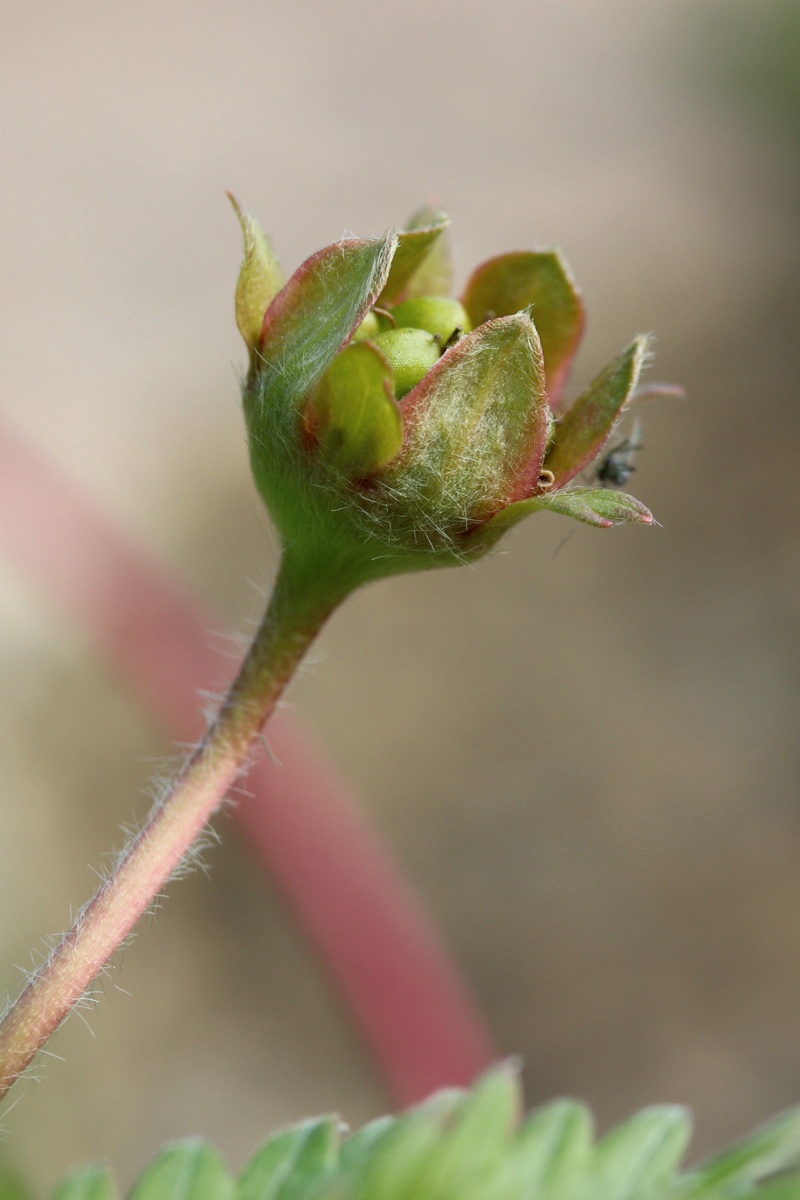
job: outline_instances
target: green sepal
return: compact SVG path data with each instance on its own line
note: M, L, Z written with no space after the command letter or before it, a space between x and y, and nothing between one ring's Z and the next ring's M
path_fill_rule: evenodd
M136 1183L128 1200L232 1200L234 1193L234 1182L218 1152L200 1139L187 1139L168 1146L155 1158Z
M422 501L452 524L460 515L465 524L479 519L514 496L531 490L539 474L552 423L545 390L542 354L535 326L524 312L486 323L456 343L405 398L401 407L407 436L398 464Z
M546 510L604 529L631 521L652 525L652 514L640 501L624 492L615 492L606 487L576 487L568 492L548 493L508 505L476 529L470 537L475 553L486 553L511 528L535 512Z
M645 1109L607 1135L596 1148L592 1183L595 1194L606 1200L659 1200L667 1193L686 1150L691 1133L691 1122L687 1111L681 1107L664 1105Z
M408 297L412 279L422 282L425 278L423 267L426 259L430 256L436 244L449 227L449 217L442 211L435 209L425 209L416 214L408 228L398 233L397 248L388 278L383 288L378 302L381 307L388 307ZM420 292L415 288L415 295L436 293L432 287L428 292Z
M789 1110L689 1173L681 1182L679 1193L680 1200L715 1200L719 1197L756 1197L761 1200L762 1189L756 1187L757 1182L779 1172L793 1171L800 1174L800 1106ZM800 1183L796 1176L790 1183L788 1195L793 1200L800 1195ZM762 1190L765 1197L769 1195L769 1184Z
M508 253L489 260L475 269L466 286L462 299L474 328L485 321L530 308L542 345L550 404L556 407L585 326L585 310L581 296L565 262L556 250Z
M647 350L648 342L646 337L639 337L597 376L557 424L555 434L544 463L545 467L553 473L556 488L562 487L588 466L599 454L633 393Z
M405 298L414 298L433 295L445 297L450 297L453 290L453 273L452 250L449 229L449 218L440 210L426 205L414 213L406 227L410 231L433 228L445 221L448 225L434 240L421 264L408 281L405 291Z
M252 356L259 346L264 316L269 305L284 285L285 277L269 240L254 217L243 210L235 196L228 192L228 197L236 213L241 227L244 244L244 256L237 283L235 298L235 307L237 326Z
M604 529L630 521L637 521L641 524L652 524L652 513L640 501L624 492L615 492L606 487L574 487L571 491L537 496L530 500L522 500L521 504L511 504L504 512L500 512L499 517L511 517L512 524L536 510L547 509L552 512L560 512L561 516L574 517L579 521ZM530 508L517 516L511 511L529 503Z
M396 243L392 234L382 239L348 239L317 252L304 262L269 306L264 317L257 374L262 381L261 392L269 407L274 401L287 416L309 393L373 305L387 277Z
M393 392L393 372L384 355L370 341L357 341L348 346L336 357L315 391L312 406L320 454L350 479L362 479L390 463L400 451L403 440L403 422Z
M239 1176L236 1200L302 1200L319 1189L337 1166L340 1122L331 1116L306 1121L272 1138L256 1152Z

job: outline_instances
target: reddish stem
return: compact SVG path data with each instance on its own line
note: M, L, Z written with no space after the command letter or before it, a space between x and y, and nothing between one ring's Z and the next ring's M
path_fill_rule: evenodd
M461 977L398 867L334 771L284 713L270 723L269 741L281 766L260 758L249 779L252 796L244 796L234 810L234 819L259 860L278 881L319 954L340 985L398 1103L411 1103L439 1086L467 1084L497 1056L491 1037ZM101 515L80 491L25 442L0 425L0 536L13 557L81 625L178 741L194 740L202 730L195 696L202 689L218 685L220 658L206 643L216 623L189 600L174 580Z

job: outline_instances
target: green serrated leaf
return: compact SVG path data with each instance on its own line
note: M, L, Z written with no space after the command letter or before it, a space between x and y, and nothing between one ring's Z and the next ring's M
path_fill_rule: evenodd
M378 1146L383 1143L397 1125L397 1119L393 1117L382 1117L372 1121L346 1138L341 1147L340 1156L340 1170L347 1174L361 1172L369 1161L375 1154Z
M244 257L236 287L235 308L238 328L251 352L258 348L265 313L270 303L284 285L285 277L269 240L254 217L243 210L235 197L229 192L229 198L239 220L244 242Z
M488 1072L464 1098L452 1121L452 1126L443 1133L427 1166L419 1177L415 1194L428 1200L449 1200L463 1195L468 1188L487 1180L498 1167L510 1143L513 1127L522 1105L517 1072L506 1065Z
M449 220L441 210L427 206L416 212L405 227L409 230L433 228L447 222L448 226L435 240L421 264L410 278L405 290L405 297L409 299L427 296L439 296L448 297L452 294L453 282L452 252L449 231Z
M749 1196L745 1186L776 1172L800 1168L800 1107L786 1112L693 1171L683 1181L679 1194L682 1200L696 1200L714 1197L724 1189L739 1187L743 1196ZM760 1198L761 1192L757 1190L754 1194ZM738 1191L731 1191L731 1195L739 1195Z
M448 216L439 210L427 209L420 211L415 219L430 222L424 225L417 224L397 234L397 248L388 278L380 295L379 306L388 307L407 297L411 281L422 269L424 263L440 237L444 234L449 224Z
M165 1147L137 1181L128 1200L231 1200L234 1193L234 1183L228 1170L217 1151L206 1143L197 1139L189 1139Z
M605 1200L654 1200L664 1195L685 1152L691 1132L691 1122L686 1110L677 1106L661 1106L645 1109L607 1135L596 1148L592 1183L597 1193Z
M392 1128L379 1140L374 1153L363 1157L358 1170L352 1173L351 1184L354 1195L372 1200L416 1200L420 1195L418 1185L440 1142L443 1130L452 1119L464 1101L464 1093L453 1088L437 1092L427 1100L396 1120Z
M338 355L321 381L314 395L312 405L321 454L351 479L361 479L391 462L400 451L403 441L403 421L393 393L393 373L385 357L370 341L359 341L353 343Z
M31 1191L19 1173L4 1157L0 1157L0 1200L31 1200Z
M634 390L647 349L647 338L639 337L598 375L557 424L554 437L543 466L554 474L556 487L561 488L589 465L598 455L605 444Z
M537 1200L541 1196L551 1200L573 1200L581 1195L592 1157L593 1124L591 1114L586 1106L571 1100L561 1100L548 1105L534 1113L520 1129L509 1157L509 1165L521 1183L516 1194L520 1200Z
M240 1174L236 1200L301 1200L317 1192L329 1178L337 1163L338 1156L339 1122L334 1116L307 1121L269 1140L253 1157Z
M118 1193L109 1168L97 1165L87 1165L74 1170L61 1182L54 1192L52 1200L116 1200ZM0 1196L4 1195L0 1187Z
M474 327L490 319L529 309L541 339L550 403L556 407L584 329L585 311L581 296L565 262L556 250L509 253L489 260L476 268L467 284L462 299Z
M741 1196L745 1200L800 1200L800 1173L792 1172L753 1186L752 1190L745 1193L740 1192L736 1194L735 1200L740 1200ZM728 1200L734 1193L726 1188L727 1194L723 1200Z

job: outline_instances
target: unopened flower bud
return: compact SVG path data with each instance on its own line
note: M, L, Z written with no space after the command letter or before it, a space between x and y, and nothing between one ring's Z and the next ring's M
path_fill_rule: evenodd
M519 252L491 260L473 272L460 301L450 299L445 217L425 211L404 232L377 240L349 239L312 255L279 291L277 262L256 224L238 209L245 237L245 257L237 295L237 317L252 357L244 397L254 475L283 541L285 553L301 564L307 587L332 586L344 592L369 579L410 570L468 561L483 555L510 526L532 511L550 509L600 527L628 521L652 522L649 510L628 495L598 487L574 487L574 479L598 458L635 389L647 344L639 337L563 412L559 401L584 325L583 302L560 256L554 251Z

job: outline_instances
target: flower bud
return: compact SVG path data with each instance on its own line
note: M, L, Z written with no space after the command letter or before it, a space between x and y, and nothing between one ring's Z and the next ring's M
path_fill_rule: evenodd
M597 526L653 521L647 509L633 498L603 488L573 487L573 480L597 458L635 389L647 342L639 338L600 375L556 424L552 410L563 389L584 324L583 302L560 256L554 251L520 252L491 260L473 273L460 302L440 293L450 284L445 217L427 210L398 235L375 240L348 239L314 254L276 294L277 262L252 219L239 212L245 239L245 258L237 291L237 317L252 357L243 397L254 476L281 536L285 553L302 565L306 587L336 587L343 593L368 580L408 570L465 562L484 555L506 530L530 512L547 508Z

